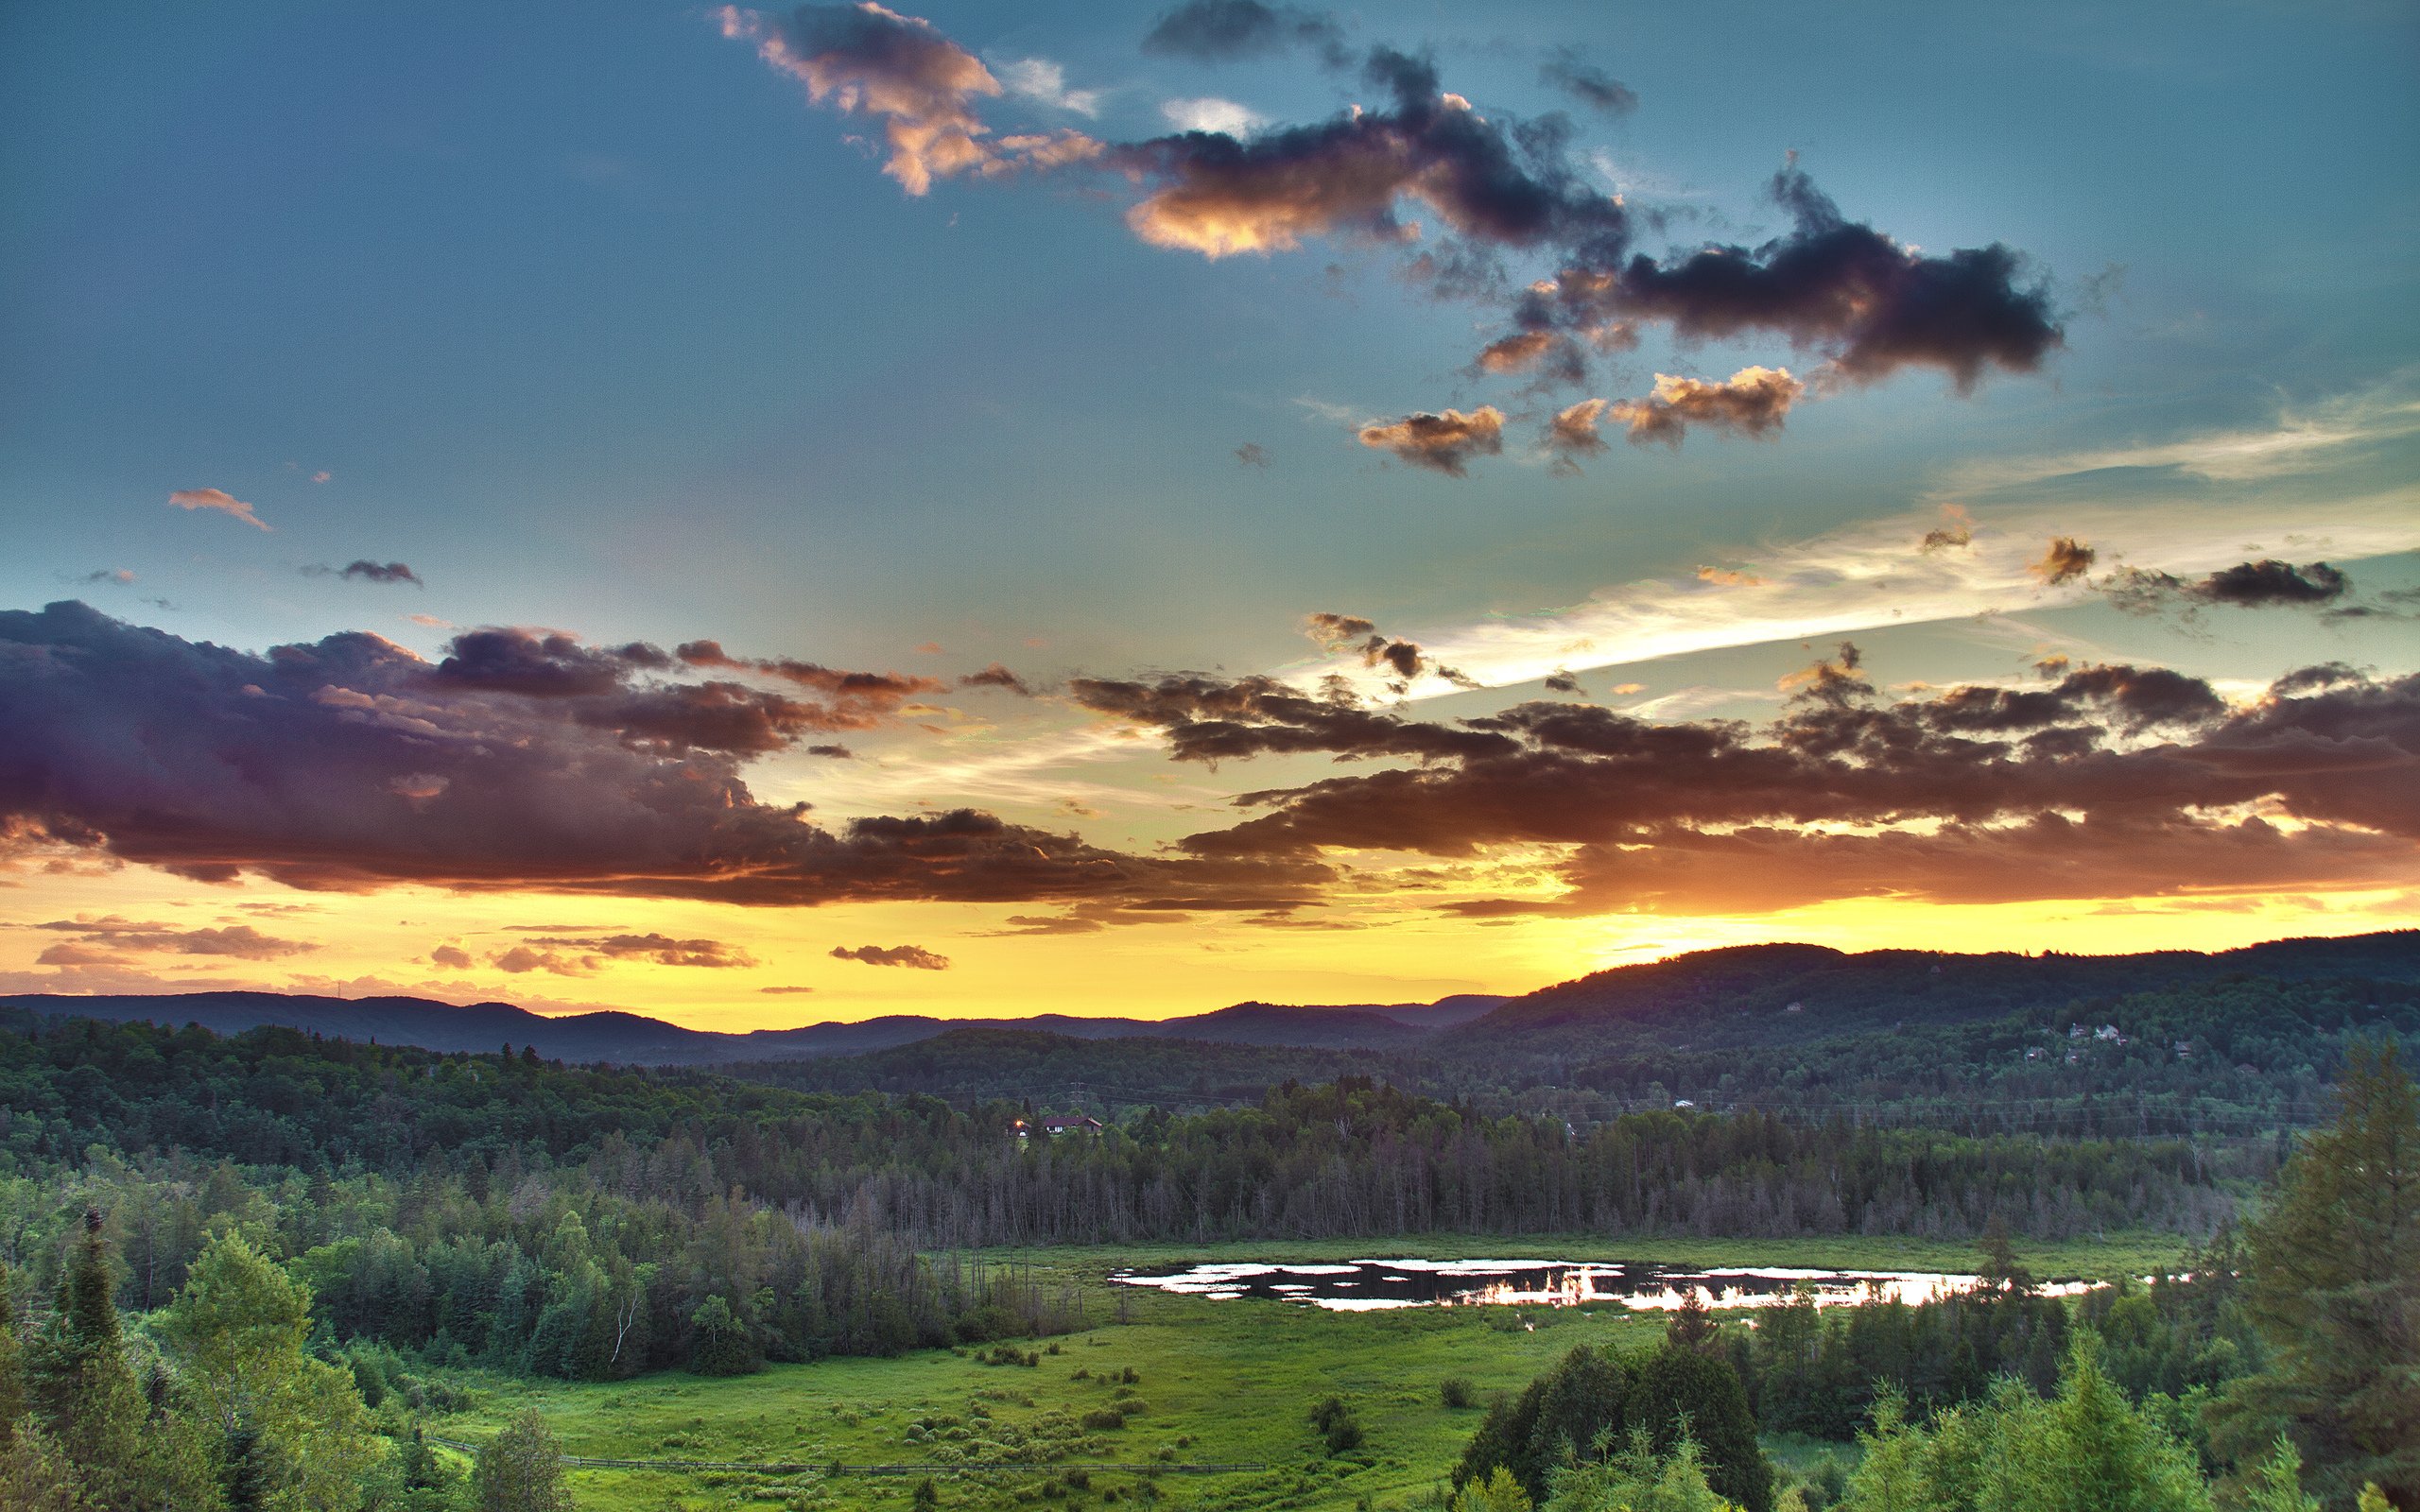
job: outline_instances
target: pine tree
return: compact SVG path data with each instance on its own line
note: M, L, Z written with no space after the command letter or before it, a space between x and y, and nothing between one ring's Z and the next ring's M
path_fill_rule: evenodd
M2248 1270L2241 1303L2272 1351L2266 1370L2232 1383L2212 1411L2214 1445L2240 1465L2256 1462L2281 1432L2290 1437L2306 1460L2305 1480L2329 1507L2350 1507L2363 1483L2374 1481L2399 1506L2420 1506L2420 1105L2391 1046L2355 1049L2340 1084L2340 1111L2334 1125L2308 1136L2285 1167L2266 1210L2247 1226Z
M1667 1340L1675 1348L1695 1350L1710 1349L1716 1347L1720 1326L1714 1319L1704 1294L1699 1287L1685 1288L1680 1303L1668 1324Z
M224 1505L223 1496L191 1421L147 1396L126 1356L124 1339L113 1299L114 1280L100 1212L88 1208L77 1250L59 1287L55 1312L30 1355L28 1376L34 1422L82 1496L92 1504L117 1512L210 1512Z

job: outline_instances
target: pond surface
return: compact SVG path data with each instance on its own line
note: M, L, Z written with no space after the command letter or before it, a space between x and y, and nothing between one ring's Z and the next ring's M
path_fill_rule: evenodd
M1568 1306L1605 1305L1638 1311L1673 1311L1691 1289L1703 1291L1717 1309L1777 1306L1804 1283L1818 1306L1852 1304L1876 1296L1915 1304L1975 1285L1977 1276L1948 1273L1745 1267L1701 1268L1639 1263L1560 1261L1368 1259L1333 1263L1219 1263L1166 1270L1123 1270L1111 1273L1113 1282L1221 1299L1251 1297L1304 1302L1328 1310L1354 1311L1454 1305ZM2039 1289L2052 1295L2075 1295L2089 1283L2053 1281Z

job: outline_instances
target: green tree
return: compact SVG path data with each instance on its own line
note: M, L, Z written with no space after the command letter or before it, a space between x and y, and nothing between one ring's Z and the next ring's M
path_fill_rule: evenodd
M478 1512L570 1512L576 1506L567 1484L556 1440L538 1412L525 1411L477 1452L472 1475L473 1503Z
M1722 1497L1710 1485L1696 1444L1685 1438L1667 1455L1656 1455L1643 1428L1634 1433L1627 1448L1602 1461L1558 1469L1553 1476L1553 1492L1539 1512L1741 1512L1737 1503Z
M237 1504L288 1505L316 1512L350 1512L363 1503L362 1486L388 1451L372 1431L351 1371L305 1356L302 1348L311 1327L309 1292L238 1234L213 1239L194 1264L157 1331L181 1370L181 1390L219 1436L230 1501Z
M26 1415L27 1403L23 1356L9 1271L0 1265L0 1454L6 1454L16 1436L20 1422Z
M1532 1512L1533 1502L1510 1470L1499 1464L1483 1478L1473 1478L1456 1492L1448 1504L1449 1512Z
M1895 1398L1885 1398L1877 1408L1874 1430L1862 1437L1863 1458L1841 1504L1844 1512L1945 1512L1967 1508L2002 1512L2210 1512L2211 1501L2189 1452L2164 1432L2151 1415L2134 1410L2102 1374L2089 1344L2073 1349L2056 1399L2045 1402L2014 1380L2004 1380L1987 1400L1941 1414L1928 1430L1907 1425Z
M2247 1225L2248 1271L2240 1300L2269 1349L2267 1369L2232 1383L2211 1411L2214 1447L2238 1465L2252 1463L2283 1432L2306 1458L2306 1479L2327 1507L2351 1508L2363 1483L2374 1482L2398 1505L2420 1506L2420 1116L2413 1085L2391 1046L2357 1046L2344 1068L2335 1123L2308 1136L2285 1165L2268 1207Z
M172 1400L152 1401L139 1383L130 1363L113 1297L115 1280L101 1213L88 1208L75 1252L59 1285L54 1313L29 1353L27 1373L33 1429L43 1435L41 1446L28 1454L64 1474L58 1494L73 1493L110 1512L200 1512L224 1505L210 1458L190 1419L175 1412Z
M2300 1482L2301 1457L2290 1439L2281 1435L2271 1456L2257 1468L2248 1487L2244 1503L2245 1512L2323 1512L2319 1502L2303 1490Z
M1735 1366L1726 1358L1668 1342L1648 1358L1632 1388L1627 1415L1629 1422L1645 1430L1655 1452L1666 1456L1676 1454L1685 1442L1693 1445L1692 1456L1702 1455L1705 1475L1715 1491L1753 1512L1772 1512L1773 1498L1772 1471L1758 1444L1756 1422Z

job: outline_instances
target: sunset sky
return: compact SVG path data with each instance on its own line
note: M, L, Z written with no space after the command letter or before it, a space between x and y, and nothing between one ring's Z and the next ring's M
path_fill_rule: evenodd
M117 11L21 0L0 21L0 991L255 988L625 1008L725 1030L880 1014L1195 1013L1241 1000L1379 1004L1534 987L1682 949L1772 939L1972 950L2205 948L2420 922L2420 11L2384 3L2077 7L1183 6L210 5Z

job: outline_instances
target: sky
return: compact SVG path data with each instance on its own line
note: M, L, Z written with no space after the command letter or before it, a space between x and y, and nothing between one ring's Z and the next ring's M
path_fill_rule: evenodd
M611 1005L721 1030L909 1013L1171 1015L1243 1002L1395 1003L1533 988L1680 951L1770 940L1963 950L2208 948L2420 924L2420 13L2404 5L1869 6L1147 6L182 5L98 26L89 7L23 0L0 19L0 991L389 991L562 1011Z

